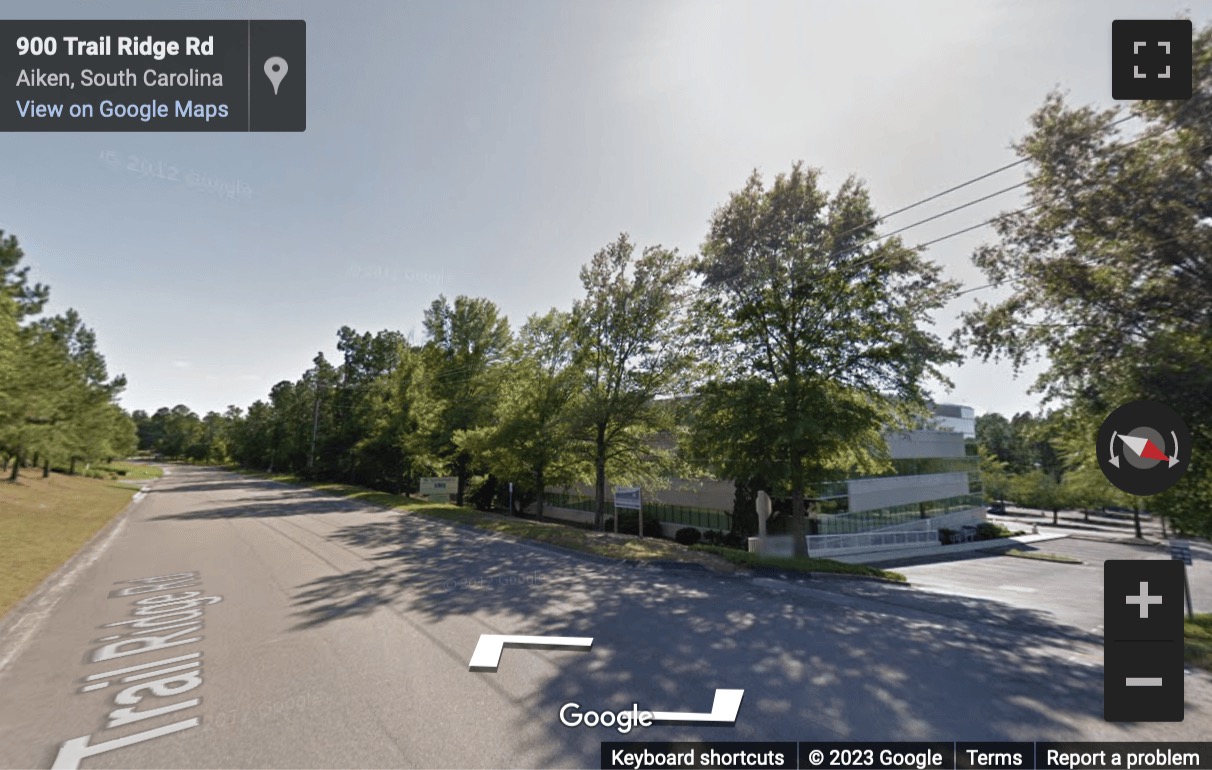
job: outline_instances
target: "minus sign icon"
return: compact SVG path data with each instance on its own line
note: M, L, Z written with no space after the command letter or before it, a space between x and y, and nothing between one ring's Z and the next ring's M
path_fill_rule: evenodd
M1131 687L1161 687L1163 683L1162 677L1126 677L1126 686Z

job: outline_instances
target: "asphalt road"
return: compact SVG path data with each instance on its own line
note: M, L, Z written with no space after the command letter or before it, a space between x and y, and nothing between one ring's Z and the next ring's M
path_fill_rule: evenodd
M1212 738L1212 680L1200 673L1188 676L1185 722L1112 726L1102 720L1101 638L1086 619L1010 602L850 581L785 581L629 566L584 558L307 491L211 470L174 467L66 580L28 607L0 640L0 767L80 766L85 767L597 767L603 740L1206 740ZM591 710L709 711L716 687L746 690L735 726L658 725L623 735L612 728L563 727L558 712L569 701ZM469 672L470 655L482 634L592 636L592 651L506 649L497 673ZM1058 594L1091 589L1097 571L1048 564L1075 577L1039 585ZM137 630L133 623L161 623L161 630Z

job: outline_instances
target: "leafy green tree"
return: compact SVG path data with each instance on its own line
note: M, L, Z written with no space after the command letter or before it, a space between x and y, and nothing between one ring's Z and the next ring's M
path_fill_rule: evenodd
M992 281L1012 289L1003 300L981 304L966 316L963 337L982 357L1007 357L1017 368L1037 356L1045 356L1049 366L1035 385L1046 397L1104 416L1121 403L1140 397L1164 401L1180 413L1192 430L1191 457L1212 456L1212 280L1212 250L1208 249L1212 204L1212 122L1207 115L1212 100L1212 24L1199 31L1194 40L1193 98L1186 101L1143 101L1107 110L1071 107L1060 94L1051 94L1032 118L1032 130L1015 147L1030 163L1029 205L997 220L997 241L978 249L973 259ZM1193 463L1181 482L1149 503L1187 531L1212 534L1212 463ZM1125 111L1139 120L1119 126Z
M882 468L886 451L881 430L911 424L914 417L924 414L927 395L922 386L930 375L945 381L939 366L957 359L925 326L956 286L941 279L941 270L896 238L875 242L876 217L864 185L850 177L832 196L820 188L820 172L797 163L767 188L757 173L714 214L697 269L704 282L696 326L708 333L708 350L721 375L703 388L696 453L729 479L763 478L791 497L791 527L797 555L804 555L806 499L814 486L850 469Z
M350 483L361 483L392 488L403 480L391 477L398 472L398 459L390 452L371 451L365 440L378 416L379 403L378 392L388 376L400 366L408 350L407 342L399 332L385 330L373 335L369 332L359 333L346 325L338 331L338 349L344 358L339 368L340 384L332 395L334 418L331 434L323 443L326 455L331 455L332 476L339 475Z
M986 500L992 502L998 502L1004 505L1008 494L1010 494L1013 476L1008 472L1008 463L996 455L981 447L979 453L979 467L983 492Z
M1030 458L1020 428L1022 424L1021 416L1015 415L1015 424L999 413L989 413L977 417L975 421L975 435L978 446L983 452L1005 463L1007 470L1011 472L1021 472L1033 467L1033 462Z
M46 414L53 406L47 402L50 395L47 391L49 371L39 369L40 364L50 362L46 346L39 347L33 333L24 327L26 320L40 313L50 293L45 285L29 283L29 266L20 266L25 255L15 236L5 234L0 229L0 448L13 459L11 478L15 480L30 448L30 442L38 438L39 426L47 419Z
M1053 525L1058 524L1059 510L1067 506L1066 490L1054 475L1039 469L1035 469L1023 474L1016 476L1012 485L1012 492L1017 503L1024 506L1053 512Z
M1112 506L1132 509L1136 538L1142 538L1141 499L1127 494L1110 484L1100 468L1095 444L1093 440L1102 417L1075 409L1071 409L1056 420L1059 433L1055 443L1066 468L1061 484L1068 503L1087 512L1084 517L1089 520L1088 509L1093 508L1106 508Z
M425 348L430 392L441 408L437 432L431 436L431 446L435 454L444 458L453 475L458 478L456 502L462 506L471 469L471 454L457 444L455 438L460 432L474 429L488 420L493 410L500 383L498 365L508 349L511 337L508 321L490 300L459 295L451 304L443 295L435 300L425 314L424 326L428 339Z
M543 517L546 487L566 485L586 475L577 462L572 421L580 380L574 362L573 328L570 314L553 309L544 315L532 315L518 333L510 363L506 365L494 416L487 424L457 435L456 442L497 477L517 484L519 501L535 499L539 519Z
M596 253L579 274L586 294L574 303L572 320L575 361L581 392L574 427L595 474L595 528L603 529L607 499L607 478L655 482L655 472L671 468L672 453L653 444L654 436L674 429L673 411L657 403L658 396L680 394L692 360L686 345L683 325L690 263L675 251L658 246L646 247L638 257L625 233Z
M366 428L353 449L369 475L370 483L380 488L399 493L414 488L417 477L438 472L446 461L432 450L432 438L442 431L442 405L431 394L429 375L422 352L408 346L401 341L397 362L390 371L375 378L361 403L366 412L359 421Z

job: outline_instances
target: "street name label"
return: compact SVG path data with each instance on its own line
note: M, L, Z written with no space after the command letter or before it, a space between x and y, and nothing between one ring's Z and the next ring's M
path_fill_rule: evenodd
M209 131L304 131L306 126L306 25L300 20L22 21L0 23L0 130L10 132Z

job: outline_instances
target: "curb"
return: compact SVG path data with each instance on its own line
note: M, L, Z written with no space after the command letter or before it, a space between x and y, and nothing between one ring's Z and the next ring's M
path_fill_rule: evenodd
M880 583L899 586L908 586L912 584L907 580L901 581L870 575L822 572L809 572L791 571L770 567L748 567L738 573L751 579L758 578L785 580L792 582L800 580L823 580L829 582L855 580L859 581Z
M1165 547L1165 543L1147 538L1139 539L1134 537L1130 538L1103 536L1084 534L1070 534L1067 536L1073 539L1123 545L1129 545L1147 547Z

